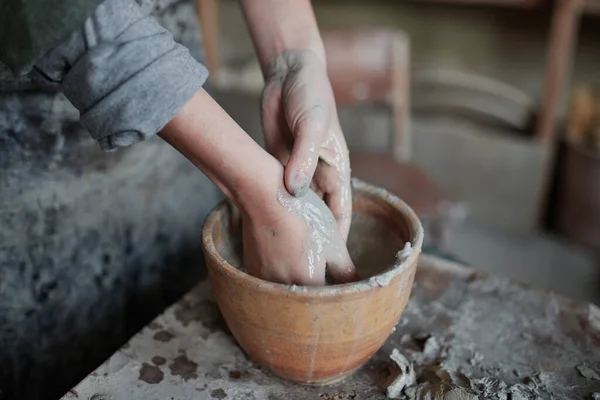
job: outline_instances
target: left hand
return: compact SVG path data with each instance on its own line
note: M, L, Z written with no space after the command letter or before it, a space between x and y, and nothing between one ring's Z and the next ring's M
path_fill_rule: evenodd
M332 89L329 80L324 60L311 50L288 50L281 53L271 65L266 76L266 81L261 100L261 116L265 139L266 150L279 160L285 166L284 183L290 194L300 197L307 193L309 186L322 196L333 214L342 237L346 240L350 226L352 210L349 155L346 143L339 123Z

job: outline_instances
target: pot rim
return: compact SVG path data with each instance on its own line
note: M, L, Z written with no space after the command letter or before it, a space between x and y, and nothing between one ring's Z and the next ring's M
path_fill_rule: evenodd
M370 291L380 287L388 286L392 280L416 263L422 248L424 233L422 225L415 212L403 201L386 190L367 183L356 178L352 178L352 188L360 192L364 192L384 202L402 215L413 232L413 236L410 242L412 249L410 255L400 262L378 274L362 281L326 286L302 286L285 284L267 281L252 276L238 269L225 260L217 250L212 233L215 225L220 223L219 216L227 212L231 202L226 199L213 208L204 222L202 232L202 243L204 252L215 260L214 266L221 269L224 273L233 279L239 280L262 291L284 293L291 296L297 295L305 297L313 297L317 298L362 293Z

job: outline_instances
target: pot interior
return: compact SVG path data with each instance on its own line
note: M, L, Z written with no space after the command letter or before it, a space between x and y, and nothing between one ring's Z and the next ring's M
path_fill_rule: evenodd
M402 208L389 202L387 198L380 195L355 190L353 201L353 216L348 241L348 249L361 279L366 279L383 272L395 265L397 252L402 250L408 241L414 247L417 243L417 230L406 215ZM241 229L241 219L238 211L229 203L217 229L218 234L213 234L217 251L231 265L243 271L243 253Z

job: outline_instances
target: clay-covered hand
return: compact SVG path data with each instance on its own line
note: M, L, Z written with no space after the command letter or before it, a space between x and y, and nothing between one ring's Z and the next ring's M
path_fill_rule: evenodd
M242 212L242 218L244 265L249 274L268 281L307 286L318 286L326 284L326 270L329 279L334 283L343 283L357 280L355 269L347 249L345 241L338 229L333 215L328 207L316 193L310 190L301 198L291 196L282 185L275 200L264 206L251 209L250 213Z
M261 101L261 115L267 151L279 160L285 167L284 181L288 192L297 197L302 197L311 187L322 196L332 212L342 237L346 240L349 230L352 213L349 158L347 146L339 124L334 97L324 61L310 50L289 50L281 53L271 65L266 75L266 82Z

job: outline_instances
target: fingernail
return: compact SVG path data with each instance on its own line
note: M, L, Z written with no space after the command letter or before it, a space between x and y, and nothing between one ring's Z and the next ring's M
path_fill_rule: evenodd
M310 179L308 175L301 171L298 171L294 176L292 183L292 187L293 195L297 197L301 197L305 195L309 187Z

